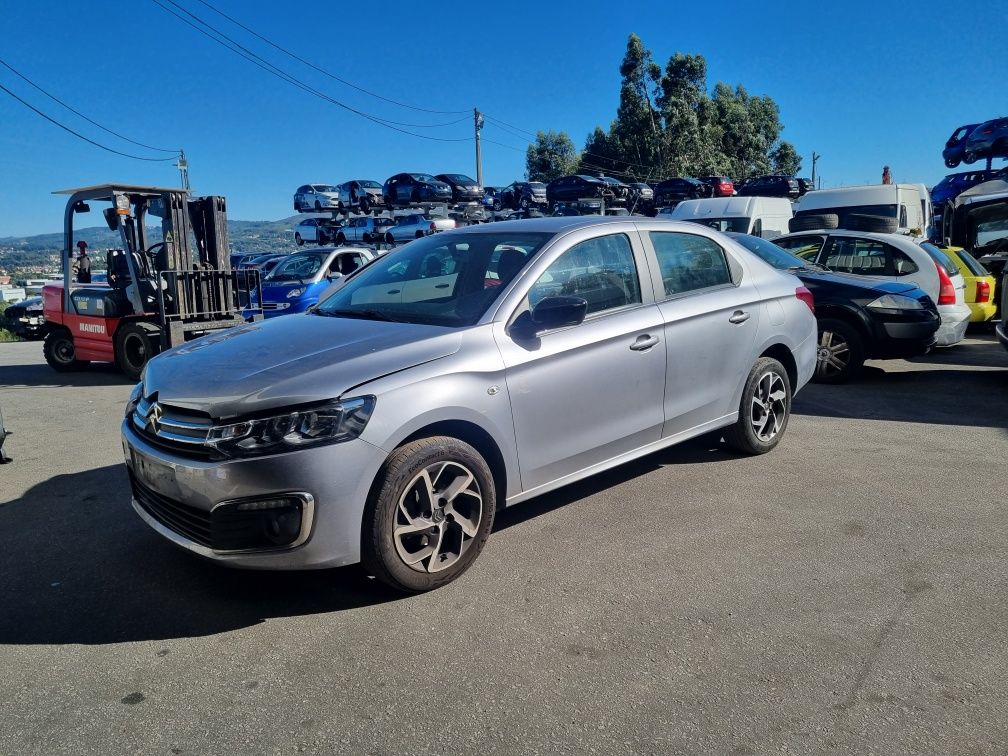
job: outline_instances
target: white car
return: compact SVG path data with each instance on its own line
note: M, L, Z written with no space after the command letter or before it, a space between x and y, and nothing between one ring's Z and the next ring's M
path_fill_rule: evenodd
M383 217L366 216L349 219L346 224L341 227L335 238L337 244L353 243L374 244L385 240L385 233L396 223L391 219Z
M320 212L339 209L340 205L338 187L327 184L310 184L299 187L294 196L294 212Z
M337 222L329 219L319 218L307 218L298 223L295 229L295 241L299 247L308 242L324 245L332 243L338 235L342 226Z
M971 313L965 301L965 281L955 264L938 248L926 242L918 243L906 235L874 233L834 229L796 232L773 239L774 243L805 259L827 267L831 270L881 279L912 283L925 291L937 306L942 322L936 334L937 346L949 346L960 342L964 337Z
M395 225L387 229L385 238L388 243L394 243L407 241L435 233L456 228L456 221L448 218L431 218L421 214L410 214L398 218Z

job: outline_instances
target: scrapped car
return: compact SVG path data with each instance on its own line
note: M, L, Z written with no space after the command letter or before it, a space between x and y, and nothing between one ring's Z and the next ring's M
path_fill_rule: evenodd
M937 307L942 322L935 336L937 346L949 346L960 342L964 337L971 313L965 302L965 281L953 262L932 244L919 244L903 234L858 232L842 230L819 230L812 232L793 233L771 240L776 244L792 252L801 258L835 271L911 284L925 291Z
M767 175L748 179L736 189L739 196L784 197L794 199L801 195L800 183L794 177L775 175Z
M301 246L308 242L316 243L320 245L330 244L337 236L342 224L331 219L319 218L305 218L296 225L294 234L296 245Z
M540 182L514 182L500 191L500 202L502 206L516 210L545 209L548 203L547 198L547 185Z
M548 204L552 206L559 202L575 202L581 199L594 198L602 198L608 190L607 184L599 179L591 176L583 175L570 175L555 179L547 184L546 193Z
M817 355L812 296L796 277L771 267L722 234L692 224L613 218L544 218L467 227L411 242L341 280L311 313L253 323L193 341L156 356L129 397L121 430L135 511L157 533L182 548L229 566L266 569L304 569L363 563L368 572L403 592L431 590L458 577L474 562L491 533L497 511L692 437L718 430L730 446L750 455L774 450L786 433L793 396L812 376Z
M351 243L376 244L384 240L386 231L396 223L393 219L384 217L358 217L348 219L347 223L342 226L336 236L336 243L339 245Z
M734 195L735 189L733 181L728 176L704 176L700 180L712 187L712 197L730 197Z
M960 247L939 246L938 248L956 265L965 281L965 301L971 312L970 323L983 323L992 320L997 313L996 300L997 293L996 280L984 266L966 250Z
M307 252L300 252L289 255L261 280L261 301L264 318L303 312L317 303L321 294L338 278L348 275L374 258L374 252L364 248L338 247L325 247Z
M482 203L485 208L496 211L500 211L503 207L503 203L501 199L502 188L492 186L488 186L484 188L484 193Z
M630 196L630 186L614 177L602 175L598 178L607 184L608 188L606 195L606 199L609 204L622 206L627 204Z
M26 340L37 340L45 337L45 318L42 297L32 297L16 303L9 305L4 314L6 321L6 327L15 335Z
M395 224L386 228L385 233L385 242L392 244L407 241L440 232L456 228L456 221L450 218L436 217L431 217L421 214L409 214L397 218Z
M709 185L692 178L671 178L658 183L654 189L654 200L657 207L662 208L672 207L684 200L710 197L713 190Z
M338 209L339 205L338 187L328 184L307 184L298 188L294 196L294 212L319 212Z
M963 158L965 163L971 164L982 158L1008 157L1008 118L1000 117L981 124L971 131L965 142Z
M374 209L382 208L385 204L382 185L375 180L358 179L345 182L337 186L340 209L355 211L367 214Z
M454 173L452 174L438 174L435 178L449 186L452 193L452 201L459 203L464 203L481 202L484 195L483 190L475 179L463 174Z
M841 383L856 377L866 359L889 359L913 357L924 353L935 344L935 334L941 322L937 307L925 291L911 283L874 280L870 278L835 272L801 258L767 240L743 233L729 233L731 237L775 268L794 273L814 296L819 339L814 381L825 383Z
M966 141L970 133L980 124L966 124L957 128L947 140L942 154L946 167L951 168L955 168L963 161Z
M450 186L428 174L418 173L402 173L391 177L385 182L383 189L385 204L391 207L407 207L411 205L426 202L452 202L452 190Z

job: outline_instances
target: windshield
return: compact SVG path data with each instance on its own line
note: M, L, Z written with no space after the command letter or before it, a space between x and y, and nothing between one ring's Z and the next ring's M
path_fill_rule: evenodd
M338 190L335 186L318 184L319 185L312 185L312 189L316 192L333 193L337 192Z
M472 178L462 174L445 174L445 176L456 184L465 185L475 185L477 182Z
M428 174L410 174L411 178L417 181L431 183L438 181L432 176Z
M330 252L314 252L293 255L276 267L267 279L274 282L295 281L306 281L314 276L323 265Z
M795 267L806 268L806 262L770 241L740 232L734 232L729 234L735 241L774 267L781 270L788 270Z
M749 227L750 219L746 217L726 217L722 218L688 218L689 221L710 227L722 232L745 234L749 231Z
M980 251L980 248L995 245L998 250L1004 248L1008 242L1001 242L1008 238L1008 202L997 202L986 205L982 205L969 211L967 221L968 226L974 227L974 250L986 254L993 250Z
M318 306L316 314L459 327L475 324L498 297L506 284L533 258L553 235L549 233L521 233L497 231L485 233L440 234L416 240L379 258L350 279Z
M363 188L377 189L381 189L382 185L375 181L367 180L362 180L357 183Z

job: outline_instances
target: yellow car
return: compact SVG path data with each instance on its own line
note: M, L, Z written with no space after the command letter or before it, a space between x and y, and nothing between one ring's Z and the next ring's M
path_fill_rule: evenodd
M975 323L987 322L993 318L996 312L995 287L995 277L989 274L985 267L967 251L960 247L938 247L949 256L959 269L965 279L965 301L971 312L970 322Z

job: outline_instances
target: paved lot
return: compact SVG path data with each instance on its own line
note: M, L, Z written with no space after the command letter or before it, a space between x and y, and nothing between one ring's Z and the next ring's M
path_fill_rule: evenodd
M145 528L130 508L117 424L130 386L109 368L62 376L44 366L38 344L0 344L0 405L15 433L8 445L15 462L0 469L0 753L292 753L768 753L772 752L1005 753L1008 749L1008 512L1004 487L1008 432L1008 355L986 336L911 362L873 363L862 380L841 388L810 386L799 395L786 439L769 457L740 459L706 437L503 513L483 555L461 580L428 596L393 596L354 568L312 573L265 574L223 570L176 551Z

